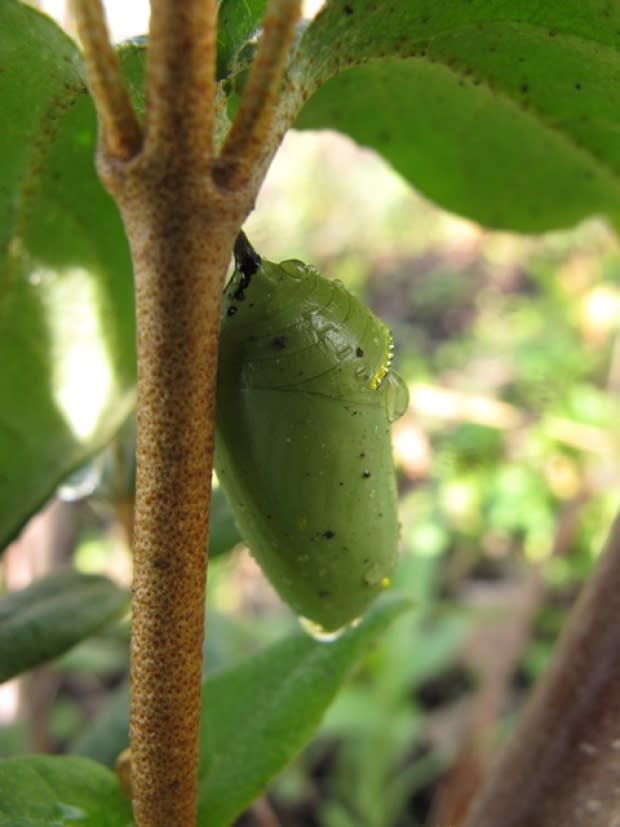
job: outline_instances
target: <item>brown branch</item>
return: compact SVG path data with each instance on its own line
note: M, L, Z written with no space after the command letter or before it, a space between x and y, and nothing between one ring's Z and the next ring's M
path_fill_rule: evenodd
M142 130L132 106L117 56L111 44L103 10L101 0L73 0L73 11L87 69L92 95L96 106L103 144L106 153L111 157L119 159L130 159L139 150L142 140Z
M262 25L263 31L234 122L226 139L221 154L222 160L230 166L221 177L227 187L233 187L237 180L243 180L250 170L262 157L268 144L267 138L272 136L279 92L287 65L290 50L295 34L295 28L301 12L301 0L271 0Z
M84 20L97 23L82 28L92 87L105 139L99 147L98 169L103 181L119 205L130 244L135 276L138 344L137 476L131 659L131 780L135 821L138 827L166 827L192 825L196 820L198 740L206 570L206 546L214 431L214 391L216 378L220 296L234 238L252 202L229 196L225 204L212 181L210 162L213 116L208 90L215 86L204 71L215 62L215 2L177 2L160 0L152 8L153 50L149 50L147 114L148 142L138 154L125 153L120 163L116 145L110 139L117 125L111 52L99 6L83 3Z
M215 67L216 55L216 28L217 6L216 0L152 0L146 80L146 101L147 109L145 153L175 152L185 155L188 163L195 157L199 159L210 158L213 153L214 103L216 91Z
M518 727L466 821L466 827L582 827L609 827L620 818L620 626L618 620L618 595L620 591L620 518L617 518L596 570L582 592L560 641L552 664L536 689L521 718Z

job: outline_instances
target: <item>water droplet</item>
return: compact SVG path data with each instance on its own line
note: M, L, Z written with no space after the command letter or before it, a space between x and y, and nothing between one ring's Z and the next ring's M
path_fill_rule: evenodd
M310 268L306 264L299 260L292 259L281 262L279 266L290 276L295 279L300 281L308 276L310 272Z
M393 422L402 416L406 411L409 405L409 393L407 385L400 375L394 371L390 371L384 380L385 386L385 401L387 418L389 422Z

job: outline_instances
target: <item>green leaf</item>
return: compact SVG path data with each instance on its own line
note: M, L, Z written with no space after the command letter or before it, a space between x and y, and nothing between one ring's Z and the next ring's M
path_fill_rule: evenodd
M8 593L0 599L0 682L10 678L60 655L79 642L113 621L127 611L129 602L128 594L104 576L80 574L74 571L66 571L44 578L21 590Z
M397 594L381 597L358 626L330 643L318 642L301 633L269 647L255 656L234 667L214 674L205 681L203 692L204 711L201 733L201 761L199 771L199 823L209 827L226 827L258 795L265 785L309 740L324 713L351 669L370 645L398 615L411 607L411 600Z
M13 538L27 518L46 500L64 477L104 446L127 415L133 403L135 375L135 336L132 276L129 253L118 211L96 178L94 167L96 132L95 113L85 85L77 46L51 20L14 0L3 0L0 6L0 108L3 117L0 174L0 412L0 550Z
M218 80L228 76L235 71L235 60L240 50L258 30L267 4L267 0L222 0L218 10L218 37L217 76Z
M389 0L332 0L304 33L291 73L304 99L309 98L295 125L300 128L335 128L381 153L413 185L443 206L489 226L529 232L567 226L592 213L604 213L618 221L620 190L620 51L620 6L591 0L519 0L497 4L491 0L396 2Z
M120 792L115 775L109 770L86 758L38 756L0 760L0 827L108 827L128 827L133 824L130 805Z

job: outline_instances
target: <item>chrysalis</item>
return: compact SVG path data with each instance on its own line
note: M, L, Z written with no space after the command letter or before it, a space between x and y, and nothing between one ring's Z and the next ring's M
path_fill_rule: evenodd
M314 268L294 259L277 264L259 258L242 235L235 248L236 269L226 289L223 304L217 396L216 471L249 548L283 599L300 615L331 631L357 618L388 583L396 561L398 533L396 483L391 450L390 423L404 412L408 403L406 384L390 367L392 344L390 330L337 281L323 279Z

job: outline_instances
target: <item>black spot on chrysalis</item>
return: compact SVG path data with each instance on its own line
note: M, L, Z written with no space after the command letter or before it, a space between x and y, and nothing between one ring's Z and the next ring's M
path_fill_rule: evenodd
M234 255L236 268L241 274L241 278L238 286L233 295L236 300L243 301L245 297L245 292L248 288L252 277L257 271L261 263L261 258L256 252L243 232L240 232L235 242L234 249Z

